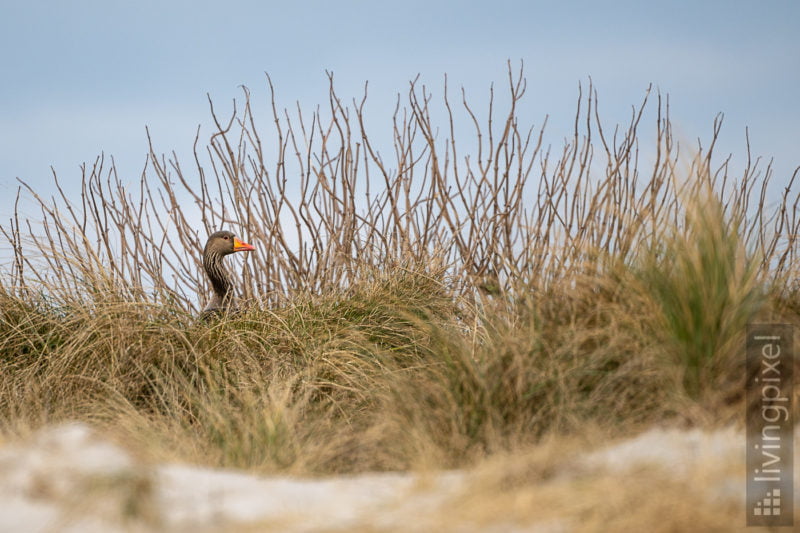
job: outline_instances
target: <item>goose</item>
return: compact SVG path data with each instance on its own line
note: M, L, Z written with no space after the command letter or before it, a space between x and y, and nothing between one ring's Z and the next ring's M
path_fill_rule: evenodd
M214 314L223 312L230 306L232 283L222 261L225 256L239 251L254 251L255 247L238 239L231 231L217 231L209 236L203 251L203 266L206 273L211 282L213 290L213 296L201 313L201 317L207 317Z

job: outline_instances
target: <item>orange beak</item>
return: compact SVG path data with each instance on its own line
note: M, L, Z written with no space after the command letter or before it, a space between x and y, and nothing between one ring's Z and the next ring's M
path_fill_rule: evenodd
M251 251L255 250L254 246L242 241L235 237L234 236L233 243L233 252L246 251Z

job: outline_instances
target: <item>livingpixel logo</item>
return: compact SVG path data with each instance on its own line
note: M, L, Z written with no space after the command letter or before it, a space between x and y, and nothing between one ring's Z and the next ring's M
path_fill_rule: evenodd
M794 429L792 397L794 359L793 354L793 332L790 324L754 324L747 327L746 368L747 375L746 386L747 409L746 428L747 433L746 478L747 526L792 526L794 513L793 460L793 443Z

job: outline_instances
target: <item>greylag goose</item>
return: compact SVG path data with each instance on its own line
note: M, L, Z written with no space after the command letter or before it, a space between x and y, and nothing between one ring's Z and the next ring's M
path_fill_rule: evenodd
M206 317L218 313L224 312L230 304L232 284L222 261L225 256L235 252L256 250L253 246L238 239L231 231L217 231L209 236L203 252L203 266L211 282L213 290L213 296L201 313L201 317Z

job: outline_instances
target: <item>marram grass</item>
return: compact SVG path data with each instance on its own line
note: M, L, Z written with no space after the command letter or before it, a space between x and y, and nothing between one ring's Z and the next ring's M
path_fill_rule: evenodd
M741 242L718 227L724 220L712 218L664 242L669 254L654 253L620 271L572 280L543 294L510 301L488 296L481 305L453 295L442 272L406 270L373 273L346 291L300 296L275 309L252 309L211 322L155 314L147 305L104 298L107 306L69 313L3 294L0 389L0 419L34 425L66 418L80 418L123 431L155 455L266 471L329 472L461 466L488 454L533 443L544 435L578 433L587 424L600 424L622 434L647 424L680 417L680 408L706 384L729 383L735 370L735 344L746 321L770 303L754 279L755 273L740 265ZM723 391L709 387L707 401L715 405Z
M644 252L637 274L649 294L653 307L653 334L662 338L668 353L682 369L682 386L692 398L713 391L721 385L720 379L727 382L734 374L743 372L742 346L747 323L754 320L768 299L759 271L759 260L747 250L737 224L726 219L720 200L708 194L689 199L684 223L667 229L657 246Z

